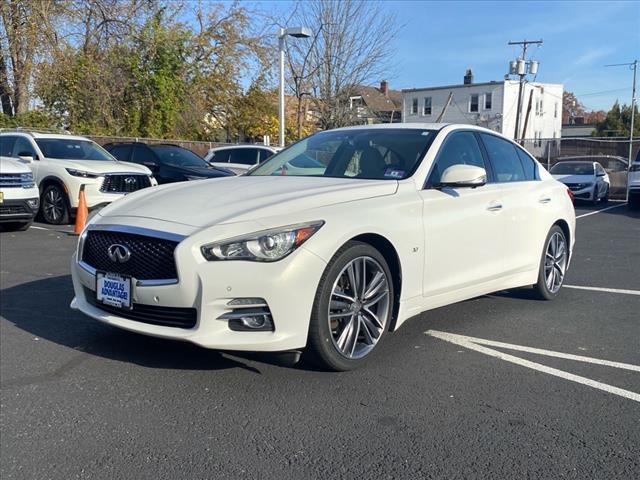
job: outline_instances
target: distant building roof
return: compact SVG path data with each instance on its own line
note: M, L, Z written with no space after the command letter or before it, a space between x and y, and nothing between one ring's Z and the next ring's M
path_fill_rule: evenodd
M354 92L356 95L361 96L364 102L369 109L374 112L390 112L400 110L402 105L401 92L396 90L390 90L386 89L386 82L383 82L380 88L362 85L355 87ZM382 92L386 90L386 94Z

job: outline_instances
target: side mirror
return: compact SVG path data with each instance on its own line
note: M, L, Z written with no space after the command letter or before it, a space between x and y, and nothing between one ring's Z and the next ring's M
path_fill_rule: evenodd
M32 154L28 152L20 152L19 154L18 152L18 157L22 162L27 163L32 163L34 160L34 158Z
M475 166L462 164L457 164L449 167L442 174L438 187L465 188L463 187L473 188L485 185L487 182L487 177L486 170L483 168Z
M605 172L597 172L596 175L598 177L603 177L605 176Z

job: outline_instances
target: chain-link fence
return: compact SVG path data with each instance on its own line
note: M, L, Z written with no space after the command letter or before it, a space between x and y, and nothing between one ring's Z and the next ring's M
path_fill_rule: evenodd
M521 144L548 169L558 162L564 160L586 160L599 162L605 169L609 175L611 185L610 190L612 198L624 198L626 194L629 151L629 138L608 138L582 137L584 138L542 139L524 139ZM632 145L632 161L636 158L640 149L640 139L634 138Z

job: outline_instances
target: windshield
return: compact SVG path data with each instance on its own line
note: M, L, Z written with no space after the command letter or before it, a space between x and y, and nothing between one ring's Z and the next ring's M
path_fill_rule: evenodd
M41 138L35 140L38 146L46 158L50 158L70 160L114 161L115 159L104 149L95 143L89 140L61 139L49 139Z
M436 134L434 130L408 129L362 129L322 132L306 138L275 155L247 174L254 176L282 175L395 180L406 178L414 172Z
M203 159L191 151L180 147L167 145L161 145L157 146L152 146L151 149L156 153L159 158L161 163L171 166L182 167L209 167L209 164Z
M594 175L594 167L592 163L588 162L560 162L553 166L550 170L550 174L588 175Z

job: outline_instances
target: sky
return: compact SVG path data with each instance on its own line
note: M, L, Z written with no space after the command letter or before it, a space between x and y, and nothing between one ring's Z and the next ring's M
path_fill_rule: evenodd
M605 67L606 64L631 62L640 58L640 1L499 1L495 2L473 1L429 1L383 0L383 8L390 13L395 13L401 29L393 44L396 54L392 72L387 79L393 89L448 85L461 83L465 70L472 67L475 82L501 80L507 72L509 61L520 55L520 47L506 45L510 41L542 39L544 43L539 47L530 47L531 57L541 63L536 81L564 84L565 90L572 91L589 110L608 110L617 98L622 103L630 104L633 73L628 67ZM269 12L282 12L283 18L292 7L292 1L263 1L258 4Z

